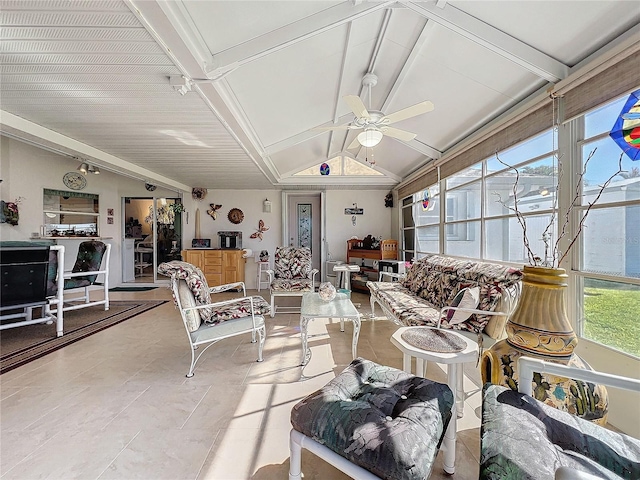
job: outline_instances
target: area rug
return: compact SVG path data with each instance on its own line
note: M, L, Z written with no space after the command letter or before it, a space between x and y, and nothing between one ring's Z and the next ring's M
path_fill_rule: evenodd
M166 300L133 300L129 301L111 301L109 310L105 311L103 305L94 306L72 311L64 312L64 336L56 337L55 325L38 324L7 329L0 331L0 374L4 373L63 347L163 304Z
M156 289L157 287L142 286L136 287L130 286L132 287L118 287L110 288L109 291L116 292L131 292L148 291Z

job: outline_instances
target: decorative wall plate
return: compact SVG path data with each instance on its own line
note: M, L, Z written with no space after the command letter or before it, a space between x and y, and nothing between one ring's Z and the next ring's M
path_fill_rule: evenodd
M244 213L240 209L236 208L232 208L229 212L228 214L228 218L231 223L235 224L239 224L243 221L244 217Z
M82 173L76 172L69 172L64 175L63 179L63 183L69 188L76 190L80 190L86 187L87 183L87 179Z

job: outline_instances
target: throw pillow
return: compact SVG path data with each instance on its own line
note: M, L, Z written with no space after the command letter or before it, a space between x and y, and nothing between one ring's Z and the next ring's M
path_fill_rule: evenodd
M472 288L467 288L460 290L451 303L450 307L455 307L469 309L476 309L479 303L480 287L474 287ZM452 310L448 310L446 314L446 320L450 325L454 325L465 322L472 314L466 311Z

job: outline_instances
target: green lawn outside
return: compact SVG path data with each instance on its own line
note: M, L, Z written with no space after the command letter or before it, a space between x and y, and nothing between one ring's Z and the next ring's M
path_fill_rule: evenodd
M589 282L585 281L584 296L584 314L585 318L584 337L636 356L640 356L640 288L628 285L626 289L602 288L604 283L608 283L612 285L620 285L613 282Z

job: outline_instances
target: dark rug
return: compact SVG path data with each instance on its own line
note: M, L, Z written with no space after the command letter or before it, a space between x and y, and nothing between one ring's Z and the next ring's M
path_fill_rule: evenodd
M163 304L165 300L133 300L129 301L110 301L110 310L104 311L104 305L100 305L72 311L64 312L64 335L56 338L56 329L55 324L37 324L11 328L0 331L0 374L4 373L54 351L135 316Z
M109 291L118 292L130 292L149 291L155 289L159 287L155 287L143 286L135 287L131 286L133 287L118 287L110 288Z

